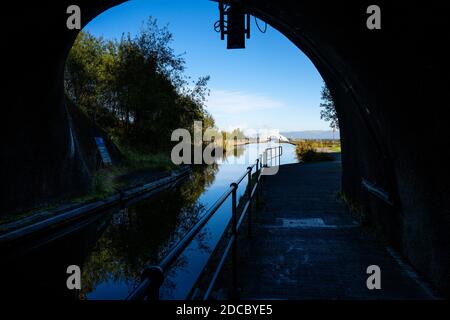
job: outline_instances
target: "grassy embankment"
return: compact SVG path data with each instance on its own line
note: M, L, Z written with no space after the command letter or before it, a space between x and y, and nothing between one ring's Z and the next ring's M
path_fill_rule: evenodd
M117 189L125 187L127 184L123 178L131 175L135 172L143 173L148 172L166 172L172 170L176 167L170 159L170 150L166 153L146 154L127 147L118 146L123 158L123 163L120 165L99 170L94 174L91 192L83 199L90 198L102 198L113 194ZM245 139L240 139L236 140L228 139L224 139L216 142L217 147L222 147L224 154L234 152L235 146L244 145L249 142Z
M133 183L136 175L142 175L146 178L150 178L154 175L169 171L175 168L170 158L170 154L156 153L158 154L146 154L121 147L120 149L122 157L122 163L117 165L100 169L93 173L93 177L90 191L84 194L43 204L38 207L18 213L5 215L0 217L0 232L1 230L1 225L9 223L33 216L42 212L56 210L61 206L69 205L78 205L86 202L103 199L117 192L121 188Z
M130 180L129 178L140 174L145 176L152 172L156 173L166 172L172 170L176 167L172 162L170 158L171 151L149 154L137 151L127 146L124 146L116 142L122 156L123 160L121 165L99 170L94 174L91 192L83 199L90 198L102 198L110 195L117 191L117 189L122 188L129 184ZM239 133L239 129L231 132L222 132L222 138L215 142L216 148L222 148L225 155L235 151L236 146L247 144L248 140L244 138L232 139L226 139L225 137L231 137L236 136L236 131ZM206 147L206 142L203 147Z
M299 161L304 162L332 161L335 158L329 154L334 153L341 152L340 140L296 140L292 142L294 142L296 146L296 153Z
M35 208L17 214L4 216L0 217L0 224L11 222L25 218L37 212L57 209L60 205L75 204L80 204L86 202L103 199L116 193L118 190L137 183L145 183L150 181L159 176L176 168L170 157L170 152L148 153L141 152L129 147L116 144L121 153L121 163L116 165L99 169L93 173L92 181L90 191L76 196L47 203ZM234 140L227 140L224 144L225 148L224 153L234 151ZM236 145L242 145L248 143L243 139L237 141Z
M175 167L170 158L170 153L164 153L148 154L124 147L119 147L123 158L121 164L116 166L104 168L97 171L93 176L91 192L87 195L79 199L79 201L88 199L103 198L115 193L119 189L124 187L129 183L129 179L123 179L135 172L145 173L158 172L166 172L174 169Z

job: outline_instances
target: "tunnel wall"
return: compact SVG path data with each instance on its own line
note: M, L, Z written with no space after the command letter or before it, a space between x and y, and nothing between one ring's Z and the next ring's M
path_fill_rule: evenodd
M414 4L404 1L376 1L382 11L382 30L370 30L366 28L366 9L373 1L353 1L339 2L317 1L246 1L251 9L282 32L307 54L319 70L334 96L341 127L343 169L342 188L349 200L361 208L369 221L385 241L399 250L418 272L428 279L445 295L449 295L450 236L448 232L450 225L449 181L450 171L447 164L449 144L449 134L446 130L445 118L446 106L442 102L442 96L449 84L449 49L443 43L448 36L449 23L445 16L448 5L434 1ZM389 192L393 205L389 204L369 193L361 185L363 177Z
M19 1L9 5L7 10L2 10L2 22L9 28L3 33L4 37L1 42L3 79L2 86L2 138L0 168L0 177L3 182L0 205L0 214L23 211L38 206L44 205L89 190L91 183L91 173L88 169L81 149L74 125L70 119L65 100L63 78L65 61L68 53L77 34L77 30L67 30L66 25L68 1L23 3ZM81 12L84 24L114 3L114 1L78 1L81 8L90 8Z
M447 104L444 93L448 90L449 76L449 48L442 43L448 40L449 20L445 15L448 5L441 1L414 2L404 1L376 1L382 11L382 30L370 30L366 28L366 8L373 3L368 1L341 1L241 0L249 11L267 21L283 33L309 56L327 83L335 99L340 122L343 148L343 191L350 199L364 208L369 219L388 243L396 247L421 274L432 281L435 287L448 296L450 281L449 270L450 170L447 164L450 144L446 114ZM3 109L1 175L3 186L1 210L5 211L34 205L42 199L57 198L88 187L90 178L84 169L79 150L71 148L71 126L66 110L63 93L63 79L64 61L77 33L65 28L67 0L47 5L24 6L17 1L2 19L8 26L15 26L6 32L6 40L2 41L5 84L3 96ZM84 23L120 1L98 1L79 1ZM369 194L361 186L361 178L366 178L389 192L395 202L392 206Z

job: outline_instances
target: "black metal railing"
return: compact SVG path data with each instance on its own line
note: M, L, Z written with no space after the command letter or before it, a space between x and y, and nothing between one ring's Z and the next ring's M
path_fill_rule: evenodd
M282 152L282 146L276 146L278 147L268 148L258 158L254 164L248 167L246 171L239 179L232 183L226 191L215 203L208 211L182 238L157 265L150 266L145 269L142 275L142 279L138 286L131 292L127 299L132 300L159 299L159 290L164 281L164 274L183 252L211 218L231 195L232 201L231 234L224 251L202 299L208 299L213 289L217 279L223 267L227 257L231 250L232 268L232 295L235 299L238 295L237 274L237 257L239 229L248 213L247 231L250 236L252 232L252 226L253 200L255 196L258 203L261 191L263 172L265 167L272 166L272 160L278 157L278 164L280 164ZM247 177L247 196L243 205L240 215L238 214L237 191L240 184ZM256 167L256 178L252 179L253 171ZM197 279L201 276L203 272L200 273Z
M283 151L282 146L277 146L275 147L267 148L264 153L265 156L264 163L265 166L270 166L279 165L281 160L281 155L282 157ZM275 160L275 165L273 162L274 158ZM278 159L278 163L277 161Z

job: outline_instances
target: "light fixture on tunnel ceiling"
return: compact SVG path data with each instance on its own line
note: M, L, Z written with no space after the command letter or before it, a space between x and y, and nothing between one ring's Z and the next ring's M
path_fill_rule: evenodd
M220 19L215 24L216 31L220 32L222 41L227 35L227 49L241 49L245 48L245 38L250 39L250 16L241 5L237 3L233 3L229 5L226 5L223 0L218 0Z

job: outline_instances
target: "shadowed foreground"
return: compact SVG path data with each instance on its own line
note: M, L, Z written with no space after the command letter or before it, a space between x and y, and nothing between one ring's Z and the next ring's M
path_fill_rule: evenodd
M382 245L376 238L357 224L352 218L344 203L336 196L340 188L341 166L339 156L336 161L308 164L298 164L282 166L276 176L267 176L264 185L264 196L265 206L255 216L253 238L241 240L240 246L247 244L247 248L240 248L239 284L242 299L429 299L434 297L427 284L418 279L410 267L402 263L391 250ZM366 284L367 277L366 270L369 265L378 265L381 269L381 290L368 290Z

